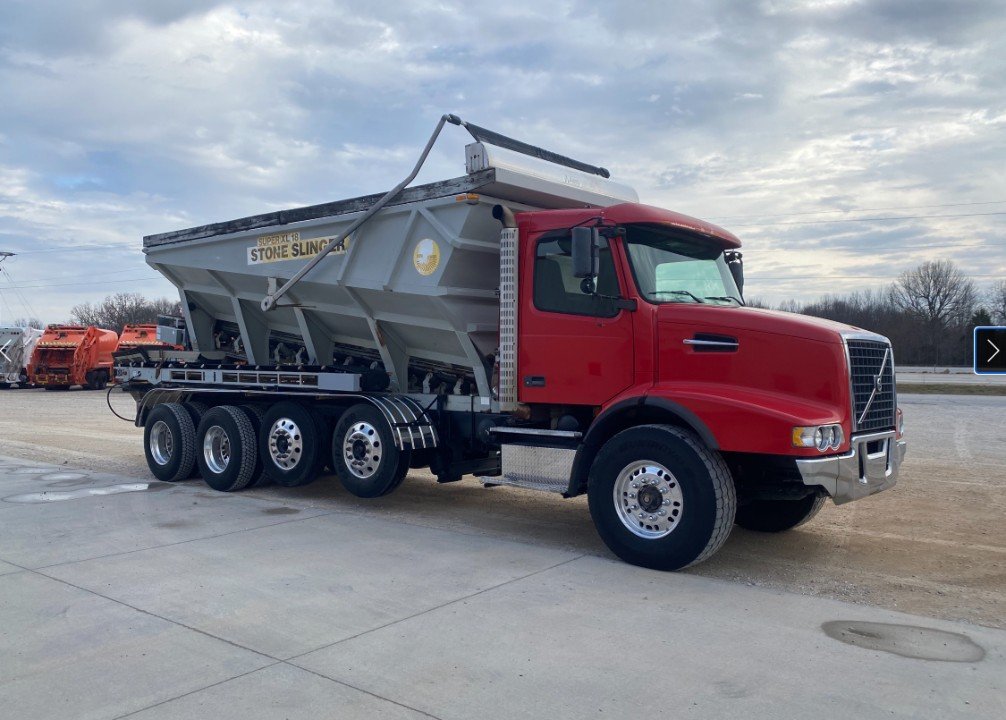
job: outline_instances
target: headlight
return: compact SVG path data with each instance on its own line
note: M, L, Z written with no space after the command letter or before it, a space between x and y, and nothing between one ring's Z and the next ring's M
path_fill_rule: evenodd
M844 441L844 432L840 424L828 424L830 425L793 427L791 442L794 447L807 448L815 448L820 452L825 452L829 450L837 450Z

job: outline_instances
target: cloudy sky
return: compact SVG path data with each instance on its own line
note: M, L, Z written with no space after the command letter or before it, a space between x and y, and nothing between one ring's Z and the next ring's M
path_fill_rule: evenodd
M172 296L173 288L142 263L142 235L387 189L406 174L440 114L446 112L611 169L614 178L636 186L643 201L718 222L745 240L749 295L773 302L881 286L925 258L952 258L983 285L1006 274L1006 5L1002 0L809 0L598 1L394 2L131 0L2 0L0 11L0 247L19 254L0 265L0 318L22 315L26 304L45 321L65 320L72 305L122 290ZM450 127L419 181L462 175L464 131Z

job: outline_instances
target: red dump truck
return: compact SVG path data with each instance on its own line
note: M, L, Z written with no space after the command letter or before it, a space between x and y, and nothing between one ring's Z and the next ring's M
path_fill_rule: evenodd
M464 126L477 140L466 148L466 176L408 188L434 143L436 132L411 175L389 192L145 237L146 261L177 285L193 352L169 354L167 361L121 358L115 373L136 400L148 466L159 480L188 479L195 467L211 488L233 492L267 477L284 486L305 485L331 468L346 491L372 499L395 491L411 468L427 468L444 484L474 474L488 487L507 485L570 496L586 495L596 529L612 551L630 563L673 570L706 559L722 545L734 524L767 533L789 530L811 519L828 498L841 505L893 486L906 448L896 394L893 351L887 338L836 322L745 306L739 238L714 224L640 203L633 189L610 181L608 171L500 135L448 115L439 122Z
M112 377L113 359L112 354L116 349L118 342L118 333L93 326L63 325L49 325L35 347L28 368L29 379L34 385L43 387L47 390L67 389L72 386L82 386L87 389L104 389Z

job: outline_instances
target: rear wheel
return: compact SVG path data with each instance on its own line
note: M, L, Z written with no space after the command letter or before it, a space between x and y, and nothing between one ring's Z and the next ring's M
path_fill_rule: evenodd
M401 484L409 468L411 450L399 450L392 439L390 427L382 414L370 404L358 404L347 409L340 418L332 435L331 456L332 465L342 484L349 492L358 497L373 498L389 494Z
M664 425L646 425L625 430L611 438L600 450L591 468L588 486L589 509L599 535L614 553L629 563L660 570L677 570L706 559L722 546L729 534L736 511L736 493L730 473L722 458L710 450L692 433L677 427Z
M154 476L160 481L173 482L189 477L195 461L195 429L189 415L180 403L164 403L156 406L149 413L144 424L144 450L148 466Z
M87 373L86 378L86 383L85 388L93 390L101 390L107 387L108 381L108 375L106 371L102 370L98 370Z
M241 409L248 417L253 427L257 440L260 436L263 419L266 411L265 408L259 405L242 405ZM249 482L246 487L250 488L263 485L268 484L269 480L268 476L264 473L264 468L261 453L256 453L256 464L252 478Z
M319 424L313 412L303 405L293 402L280 402L270 407L265 413L259 433L259 449L265 473L276 483L288 487L306 485L316 478L320 460L317 455L324 451L324 444L318 433Z
M748 530L776 533L793 529L811 520L822 508L826 499L825 495L810 495L797 500L755 500L738 508L736 516L736 524Z
M198 429L203 417L211 407L208 404L200 401L188 401L181 404L188 413L192 421L194 427ZM200 476L200 468L198 463L194 463L192 470L189 477L195 478Z
M203 417L197 432L197 462L202 477L206 484L215 490L226 492L239 490L247 486L254 476L257 454L257 443L252 423L244 411L234 406L218 406L208 411Z

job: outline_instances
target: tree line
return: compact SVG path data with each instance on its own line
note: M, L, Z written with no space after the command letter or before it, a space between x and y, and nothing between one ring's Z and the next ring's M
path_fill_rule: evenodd
M94 303L87 302L76 305L71 309L70 323L82 325L93 325L120 333L125 324L155 324L158 315L181 315L181 307L179 301L166 298L150 299L138 293L118 293L106 297L103 301Z
M999 280L984 292L951 260L925 261L901 274L896 282L885 288L841 295L829 295L807 304L791 300L781 303L776 309L815 316L849 324L887 336L894 346L898 363L902 365L972 365L973 327L984 325L1006 324L1006 280ZM749 305L766 306L753 300Z
M950 260L925 261L915 268L902 273L896 282L882 289L827 296L811 302L785 301L774 309L820 317L852 325L888 336L895 347L899 365L971 365L973 352L972 329L979 325L1006 324L1006 279L996 281L985 293ZM154 324L158 315L181 315L180 302L166 298L149 299L138 293L118 293L96 303L82 303L72 307L70 323L94 325L119 332L125 324ZM20 319L15 324L42 327L38 319ZM747 304L756 307L769 307L756 300L749 300Z

